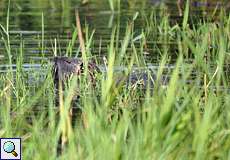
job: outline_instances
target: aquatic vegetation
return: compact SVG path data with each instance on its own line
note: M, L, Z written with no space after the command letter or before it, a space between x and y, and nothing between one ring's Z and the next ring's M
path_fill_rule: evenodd
M10 31L10 11L9 7L7 22L1 25L1 47L4 46L3 51L4 58L9 65L0 66L0 83L0 137L22 137L23 159L30 159L178 159L229 159L230 136L229 128L230 116L229 105L230 101L229 84L230 22L230 16L223 10L214 13L216 17L197 19L190 15L190 8L187 4L184 9L182 18L173 22L171 9L163 6L160 11L153 7L150 13L139 12L131 16L123 29L120 20L122 13L119 14L109 34L109 40L101 38L98 42L98 34L85 23L74 23L70 38L63 43L61 38L46 35L46 14L39 15L41 32L37 33L38 44L31 43L31 39L13 35ZM81 58L83 62L81 66L84 71L89 69L83 64L91 64L90 59L95 59L95 64L103 71L98 75L95 87L91 86L89 80L89 72L82 73L78 76L69 77L64 83L65 87L59 90L58 103L56 103L55 86L50 58L62 55ZM37 59L26 59L27 54L26 45L32 45L40 57L38 66ZM152 83L146 83L145 88L141 88L141 82L136 80L140 72ZM137 76L130 80L134 82L130 85L124 85L123 80L133 74ZM143 18L141 22L141 29L137 28L137 21L139 17ZM53 53L52 57L47 57L47 49ZM165 75L168 82L163 84L162 79ZM74 108L80 108L80 112L74 113ZM79 24L83 33L79 34ZM100 55L95 55L97 48ZM121 83L116 82L121 76ZM74 99L77 91L78 98ZM61 153L57 149L61 147ZM21 43L15 45L16 41Z

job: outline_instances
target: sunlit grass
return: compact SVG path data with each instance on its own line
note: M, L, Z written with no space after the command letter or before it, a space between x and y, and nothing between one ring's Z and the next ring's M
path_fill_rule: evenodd
M230 153L230 132L229 128L230 116L229 106L230 102L228 68L224 67L229 63L229 36L230 32L229 28L230 18L226 16L220 15L223 21L221 26L215 22L201 22L193 26L188 25L188 11L187 7L182 24L170 25L167 15L158 22L151 19L152 15L146 19L148 23L139 36L135 35L134 20L127 25L126 31L121 44L116 44L119 29L115 27L112 32L106 55L107 64L106 68L107 72L98 74L96 87L94 89L90 84L87 73L80 77L74 77L70 80L68 85L58 97L60 106L56 106L53 80L50 61L42 68L47 71L43 73L36 70L28 72L23 70L24 56L24 47L22 41L16 58L17 66L16 73L9 69L7 73L0 73L0 137L22 137L23 153L23 159L198 159L230 159ZM145 42L152 39L158 40L166 44L172 41L175 46L175 53L171 53L170 46L166 45L162 48L154 47L159 56L159 67L156 71L157 78L154 87L149 86L144 91L134 85L128 87L121 83L117 85L117 80L121 77L113 70L118 66L123 66L127 69L121 78L128 77L133 66L148 68L144 58ZM81 109L82 114L78 116L75 125L71 125L71 117L69 113L72 106L76 88L80 97L77 104ZM161 79L172 54L178 55L173 64L174 68L166 75L171 78L167 86L162 86ZM93 39L93 32L88 32L86 39L84 61L89 61L91 57L90 49ZM7 38L3 39L9 59L11 65L11 49L7 27L1 26L2 33ZM78 31L76 29L66 49L67 55L75 56L73 50ZM57 153L61 136L62 142L62 153ZM32 87L28 77L34 77L39 82L35 81ZM41 74L45 74L45 78L38 80ZM55 44L53 51L58 52ZM42 51L46 46L42 43Z

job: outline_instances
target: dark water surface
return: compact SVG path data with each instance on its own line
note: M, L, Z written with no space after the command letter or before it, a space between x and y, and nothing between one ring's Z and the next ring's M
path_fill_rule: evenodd
M87 33L85 28L89 27L89 35L95 30L93 41L90 49L92 54L97 56L106 55L107 51L107 45L109 44L112 30L114 26L117 26L119 30L119 39L120 41L124 39L125 31L128 23L133 19L134 15L138 15L134 25L135 35L138 36L144 28L145 29L149 22L155 20L156 23L161 21L164 16L169 16L170 24L179 24L180 26L183 17L180 12L185 8L185 2L173 0L121 0L120 9L115 6L114 13L110 9L109 2L106 0L89 0L87 3L83 4L78 0L57 1L53 0L11 0L10 8L9 27L11 50L13 57L13 63L15 64L20 51L20 45L23 45L24 58L24 62L28 64L32 61L38 67L43 56L49 58L54 56L54 50L55 38L57 45L57 55L66 55L66 49L70 42L75 28L75 9L79 10L81 22L83 27L83 32ZM191 1L191 5L190 20L200 20L211 15L215 9L219 10L223 6L228 7L228 1L208 1L204 2L200 1ZM161 48L165 45L170 46L170 51L174 54L175 43L172 41L164 42L157 40L157 32L155 37L146 38L148 47L145 57L147 62L152 63L157 63L159 53L155 48ZM8 1L6 0L0 0L0 23L5 27L6 25ZM3 40L0 40L0 64L4 65L8 63L8 60ZM72 57L80 52L77 42L72 51ZM152 13L154 15L154 19L150 19ZM4 33L0 34L4 37Z

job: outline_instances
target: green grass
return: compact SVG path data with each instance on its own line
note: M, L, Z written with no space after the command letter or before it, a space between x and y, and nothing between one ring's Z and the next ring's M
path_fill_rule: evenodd
M92 89L89 83L87 74L81 77L78 84L75 76L70 80L68 88L59 96L60 106L55 108L55 99L53 82L50 67L46 68L47 76L41 83L28 84L28 77L38 77L42 73L36 70L28 72L24 71L22 67L24 60L24 47L22 41L17 57L17 70L14 74L10 68L7 74L0 74L0 137L22 137L23 159L101 159L198 159L230 159L230 153L230 123L230 110L229 77L228 68L224 68L229 62L230 20L229 16L220 15L221 24L209 21L188 26L188 9L186 9L183 25L170 25L168 17L163 18L160 22L152 21L150 17L154 18L154 14L146 18L147 23L140 35L135 35L135 22L128 24L121 46L117 40L119 29L114 28L108 48L107 57L108 64L105 79L99 74L96 88ZM126 76L134 65L147 67L144 59L145 41L154 40L166 43L172 42L176 48L175 53L170 53L170 46L166 45L162 48L154 47L159 57L159 67L156 73L158 78L152 95L149 87L146 91L133 87L126 88L121 86L115 87L116 75L113 71L114 66L123 65L127 67ZM84 112L78 118L75 126L70 126L71 120L69 114L69 108L77 87L80 94L79 104ZM175 67L169 74L170 81L166 88L161 86L160 79L164 72L166 64L170 61L172 54L178 55L174 63ZM6 29L2 25L2 32L8 57L11 65L10 40L7 23ZM93 38L89 32L86 43L86 53L87 59L91 57L90 48ZM62 140L66 143L62 154L57 156L58 139L62 134ZM73 55L74 42L77 35L76 30L72 39L67 47L67 54ZM53 51L57 52L56 39ZM42 50L47 46L42 42ZM188 59L193 60L189 64ZM192 76L195 70L196 75ZM192 79L191 83L186 82ZM131 51L126 50L131 47Z
M120 4L121 4L120 0L108 0L109 6L110 6L110 10L113 12L116 10L117 12L120 12ZM116 9L117 9L117 10Z

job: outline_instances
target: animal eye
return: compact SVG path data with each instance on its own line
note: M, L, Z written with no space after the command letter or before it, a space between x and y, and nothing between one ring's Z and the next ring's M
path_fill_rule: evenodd
M81 70L85 70L84 69L83 63L80 67Z

